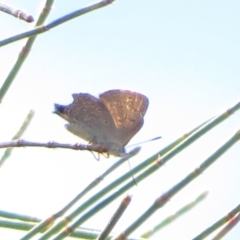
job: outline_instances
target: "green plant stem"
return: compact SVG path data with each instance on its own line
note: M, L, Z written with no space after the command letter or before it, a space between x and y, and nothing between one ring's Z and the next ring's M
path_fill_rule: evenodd
M240 213L237 214L237 215L233 217L225 227L214 237L213 238L212 240L219 240L223 239L224 236L228 233L239 223L240 219Z
M199 203L206 198L206 197L208 193L206 192L204 192L196 198L193 202L189 203L180 209L175 213L172 215L168 217L162 221L157 225L152 228L152 229L147 231L140 236L143 238L149 239L147 238L149 238L158 231L164 227L168 225L181 216L187 212L188 212Z
M45 32L57 26L82 15L106 6L112 3L115 0L104 0L100 2L81 9L73 12L52 22L51 23L44 26L40 26L35 28L36 29L30 30L25 32L6 39L0 41L0 47L1 47L10 43L23 39L27 37L31 37Z
M106 227L101 233L98 237L97 240L105 240L107 238L114 227L119 220L122 215L123 214L130 203L131 201L131 195L130 197L129 195L124 198L119 207L112 217L110 221Z
M53 224L57 218L61 216L71 207L84 195L88 192L94 187L105 177L109 174L115 169L131 157L135 156L140 150L140 148L138 147L129 152L129 156L121 159L116 163L112 166L98 178L94 181L88 186L80 193L68 204L62 209L57 213L44 220L37 225L28 232L21 240L26 240L31 238L37 234L37 233L41 232L47 228L48 226ZM43 239L50 235L50 237L55 230L55 227L46 232L42 237ZM68 221L68 219L66 219L55 225L58 226L60 225L60 228L65 225Z
M201 164L199 168L196 169L188 175L180 182L177 184L167 192L158 198L149 209L148 209L132 224L116 238L114 239L124 239L128 236L140 226L147 219L161 207L163 207L170 199L187 185L200 175L203 172L211 165L224 153L237 142L240 138L240 130L238 130L238 132L223 145L206 160ZM53 240L58 240L63 238L63 236L64 238L66 233L67 232L63 231Z
M239 204L226 215L220 219L212 225L202 232L197 236L192 240L202 240L204 239L212 233L217 229L219 228L234 217L236 214L240 212L240 204Z
M0 227L5 228L16 230L28 231L34 227L36 225L33 223L25 223L12 221L0 220ZM83 229L78 229L80 230L76 230L71 236L79 239L91 239L93 240L97 238L99 234L96 230L92 230L88 229L89 230ZM110 240L113 236L110 235L107 239Z
M27 22L33 22L34 20L34 18L30 15L18 9L15 9L0 2L0 11L2 11L11 15L19 19L21 19Z
M3 84L0 90L0 103L1 103L5 95L10 87L16 76L21 67L26 59L35 40L37 36L33 36L28 39L26 44L21 51L16 62L13 67ZM52 0L47 0L46 4L43 9L36 24L36 25L40 25L44 22L48 15L50 11L52 5L54 1Z
M21 137L24 133L28 127L31 122L31 121L34 116L34 112L35 111L31 110L30 111L26 117L18 132L16 133L12 139L13 140L15 140ZM0 160L0 168L2 167L8 157L10 156L13 149L14 148L9 148L5 150L3 155L1 159Z

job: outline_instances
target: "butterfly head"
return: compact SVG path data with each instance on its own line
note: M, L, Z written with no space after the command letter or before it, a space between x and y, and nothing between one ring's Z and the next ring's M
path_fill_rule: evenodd
M67 120L69 119L68 115L67 114L67 106L62 105L58 104L54 104L54 109L53 113L54 113Z
M91 144L91 145L95 147L99 147L98 146L105 150L105 152L109 155L115 156L118 157L124 157L128 156L128 153L126 153L125 148L121 145L117 143L113 142L102 142L104 143L99 143L93 144L95 143Z

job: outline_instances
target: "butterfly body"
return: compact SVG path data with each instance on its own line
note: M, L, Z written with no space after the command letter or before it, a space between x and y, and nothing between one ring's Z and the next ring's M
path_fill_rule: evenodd
M55 104L55 113L65 119L70 123L65 126L69 131L87 141L92 145L100 146L111 154L117 156L126 156L125 147L132 137L140 130L143 125L143 119L148 107L148 98L142 94L125 90L111 90L100 94L99 99L87 93L72 94L74 102L66 106Z

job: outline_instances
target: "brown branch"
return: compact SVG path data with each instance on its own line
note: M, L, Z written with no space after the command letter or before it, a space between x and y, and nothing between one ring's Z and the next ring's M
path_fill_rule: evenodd
M73 144L61 143L50 141L46 143L34 142L33 142L20 139L19 140L7 142L0 143L0 148L5 148L24 147L36 147L55 148L61 148L77 150L83 150L94 151L100 153L108 152L106 151L108 150L100 146L98 146L86 145L77 143Z

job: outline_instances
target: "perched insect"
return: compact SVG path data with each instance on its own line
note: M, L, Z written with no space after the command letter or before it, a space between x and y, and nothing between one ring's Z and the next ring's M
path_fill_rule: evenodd
M131 139L141 128L144 122L143 118L148 108L149 102L147 97L139 93L126 90L110 90L103 93L97 98L87 93L72 94L74 100L71 104L66 106L55 104L55 113L65 119L69 122L66 126L67 129L74 134L87 141L92 145L101 147L107 150L108 153L115 156L128 156L124 148Z

